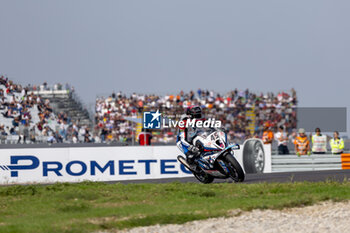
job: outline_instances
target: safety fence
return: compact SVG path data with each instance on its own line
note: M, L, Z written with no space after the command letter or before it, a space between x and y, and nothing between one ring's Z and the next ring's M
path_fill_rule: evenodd
M299 157L296 155L272 155L272 172L279 172L300 171L305 171L328 170L335 170L342 169L342 159L341 155L325 154L318 154L316 155L304 155ZM349 162L350 160L350 153L349 155ZM350 169L350 162L349 167Z
M69 182L78 182L86 180L93 181L108 181L139 180L188 177L193 175L182 165L176 159L180 152L176 146L168 146L128 147L122 146L60 147L48 147L38 148L4 148L0 149L0 184L17 184L40 183ZM336 155L329 154L304 156L288 155L271 155L271 147L267 145L263 145L261 140L248 140L242 145L240 150L235 151L234 156L244 169L246 173L255 173L286 172L326 170L350 169L350 154Z
M190 177L194 175L177 161L177 156L181 153L176 146L149 146L145 147L119 146L99 147L56 147L34 148L14 148L0 149L0 184L17 184L40 183L68 182L93 181L108 181L139 180ZM246 172L271 172L271 151L270 147L262 144L261 140L252 140L247 141L240 149L234 151L234 156ZM242 156L246 154L250 156Z

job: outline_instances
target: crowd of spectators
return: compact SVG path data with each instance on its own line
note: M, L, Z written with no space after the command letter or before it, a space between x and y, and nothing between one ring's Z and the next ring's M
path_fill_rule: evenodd
M153 95L133 94L128 96L120 92L114 93L107 98L101 97L96 99L95 128L72 121L66 112L57 112L51 105L49 100L41 97L38 91L61 90L75 91L68 85L57 84L50 86L46 83L37 86L33 85L22 86L13 82L4 76L0 75L0 131L0 140L13 135L18 142L52 142L76 143L81 142L124 142L131 143L136 137L136 123L132 119L140 119L143 111L154 111L159 110L164 116L171 116L179 119L184 113L186 108L192 105L198 105L202 107L205 118L214 118L222 122L222 127L228 131L229 140L239 142L250 137L261 137L263 133L263 126L267 121L273 131L282 125L289 134L296 128L296 110L297 100L296 93L293 89L289 92L259 94L248 90L240 91L236 89L225 94L217 93L213 91L200 89L186 93L182 91L174 95ZM168 128L152 131L152 143L175 143L177 128ZM253 112L255 117L248 116L247 111ZM255 135L250 134L255 131Z
M259 94L252 92L247 89L242 91L236 89L225 94L217 93L213 91L198 89L196 92L192 91L186 93L182 91L175 95L144 95L135 93L129 96L122 93L114 93L107 98L101 97L96 99L95 132L101 136L101 141L131 141L134 133L135 124L127 119L140 117L143 111L154 111L159 110L164 116L174 116L178 118L184 113L186 108L192 105L198 105L202 107L205 118L214 118L221 121L223 126L228 132L230 140L241 141L250 137L261 137L263 132L263 127L264 123L268 122L271 128L275 130L282 125L290 134L296 127L296 113L297 99L295 90L293 89L289 92ZM153 142L171 143L175 141L176 129L172 128L153 131ZM250 124L253 124L255 135L251 135ZM252 118L248 116L247 111L253 112L255 117Z
M74 143L79 142L89 142L94 141L93 135L91 134L88 126L79 125L79 122L72 122L67 113L55 113L50 103L49 99L44 99L35 91L60 90L66 90L73 91L73 89L67 85L64 87L60 84L55 84L52 88L47 83L37 86L33 86L29 85L24 87L13 82L3 75L0 75L0 138L1 142L8 140L12 135L18 143L26 143L47 142L51 143L58 142Z

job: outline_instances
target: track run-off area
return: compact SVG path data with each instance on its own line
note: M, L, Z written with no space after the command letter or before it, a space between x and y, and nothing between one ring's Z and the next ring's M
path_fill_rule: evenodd
M289 182L301 182L306 181L311 182L332 181L336 181L341 182L345 180L350 180L350 170L326 170L322 171L310 171L288 172L270 173L250 174L246 174L245 179L243 183L258 183L265 182L269 183L274 182L278 182L282 183ZM198 182L195 177L188 177L184 178L180 178L158 179L138 180L118 181L125 184L130 183L158 183L181 182L185 183L188 182ZM215 179L213 183L228 182L232 182L232 179Z

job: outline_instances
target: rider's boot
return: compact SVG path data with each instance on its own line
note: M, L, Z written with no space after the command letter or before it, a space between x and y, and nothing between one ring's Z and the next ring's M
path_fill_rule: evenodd
M186 155L187 159L186 157L187 162L192 170L197 170L197 162L195 160L197 156L196 155L192 153L189 153Z

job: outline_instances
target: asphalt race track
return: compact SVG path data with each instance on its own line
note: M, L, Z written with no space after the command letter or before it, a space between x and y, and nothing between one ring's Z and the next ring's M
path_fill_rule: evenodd
M342 181L346 180L350 181L350 170L327 170L325 171L318 171L296 172L286 172L276 173L254 174L246 174L244 183L250 183L273 182L279 182L283 183L286 182L307 181L312 182L332 180L333 181L338 181L342 182ZM143 180L121 181L121 183L158 183L181 182L185 183L188 182L195 182L200 183L193 177L189 177L187 178L177 178L165 179ZM222 179L217 179L213 182L231 182L230 178L226 180Z

